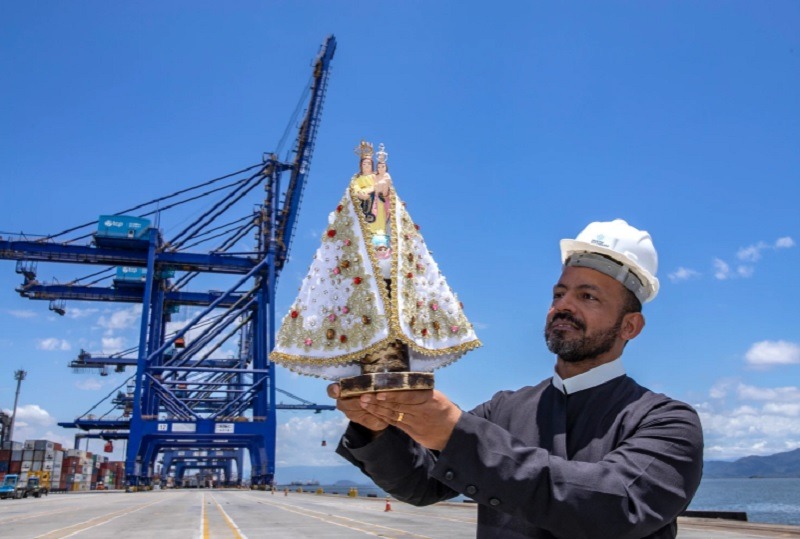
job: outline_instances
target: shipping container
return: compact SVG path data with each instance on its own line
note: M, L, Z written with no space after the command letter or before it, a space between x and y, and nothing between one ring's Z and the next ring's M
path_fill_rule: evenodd
M142 286L146 283L147 277L147 269L139 267L118 266L116 270L116 274L114 281L115 286L133 285Z
M22 461L20 470L22 471L20 472L27 472L31 470L32 465L32 461Z
M34 450L34 452L32 460L42 462L44 459L45 454L45 450Z
M13 451L20 450L24 450L24 444L20 442L8 441L4 441L0 449L12 450Z
M53 449L53 442L52 442L45 440L35 440L35 445L34 449L37 450L42 450Z
M98 228L96 237L139 239L147 239L147 232L150 227L150 221L142 218L133 216L111 215L100 215L98 223Z
M11 453L11 459L9 460L18 461L22 461L23 459L23 455L24 451L22 450L12 450Z
M24 443L24 450L29 450L31 451L35 449L35 441L33 440L26 440Z
M8 473L9 467L9 461L6 461L0 460L0 473L4 474Z
M0 461L7 461L11 460L12 451L10 450L0 450Z
M35 450L31 449L29 450L27 449L23 451L23 456L22 460L25 461L33 461L34 459L34 451Z
M9 468L8 473L19 474L21 471L21 461L10 461L9 464Z

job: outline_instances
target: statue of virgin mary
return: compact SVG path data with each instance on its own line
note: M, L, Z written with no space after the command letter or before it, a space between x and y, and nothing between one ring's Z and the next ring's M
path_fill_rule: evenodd
M270 359L298 373L340 381L343 396L372 391L433 387L433 370L454 362L467 352L481 345L455 293L451 290L402 200L397 195L388 172L388 155L382 143L375 155L372 144L362 141L355 151L360 157L359 168L341 199L328 218L328 225L295 300L282 322ZM373 154L378 158L377 173L372 171Z

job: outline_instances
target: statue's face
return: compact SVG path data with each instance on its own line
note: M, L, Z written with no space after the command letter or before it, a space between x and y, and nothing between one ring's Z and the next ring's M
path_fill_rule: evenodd
M384 163L378 163L377 167L377 171L380 173L385 173L387 169L387 165Z
M369 159L363 159L361 162L361 173L365 175L371 173L372 171L372 161Z

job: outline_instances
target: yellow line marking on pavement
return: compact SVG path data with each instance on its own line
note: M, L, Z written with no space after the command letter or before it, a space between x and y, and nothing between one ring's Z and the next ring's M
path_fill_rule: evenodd
M208 523L205 508L205 492L202 496L201 507L201 522L200 535L202 539L209 539Z
M404 536L410 536L417 537L421 539L431 539L430 537L413 533L409 531L390 527L374 523L362 521L347 517L328 514L313 510L290 505L290 503L283 502L255 500L263 505L269 505L291 512L319 520L331 524L343 527L378 537L390 537L383 533L376 533L369 530L339 522L337 522L324 517L329 517L354 523L368 527L372 529L379 528L402 534Z
M213 494L209 494L226 521L226 522L234 535L234 539L248 539L246 535L244 535L238 527L217 501Z
M137 508L130 510L122 510L95 517L89 520L51 531L36 537L36 539L46 538L57 533L76 528L73 532L67 535L58 535L59 539L71 537L83 531L99 526L103 525L116 519L138 511L147 507L166 501L166 499L162 499L157 501L142 505ZM89 524L96 521L99 521L93 524L83 527L85 524Z

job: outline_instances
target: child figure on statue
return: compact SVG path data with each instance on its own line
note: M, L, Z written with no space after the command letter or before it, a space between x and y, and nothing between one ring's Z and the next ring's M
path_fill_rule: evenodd
M351 178L349 187L328 220L328 227L295 301L280 328L270 359L297 372L339 381L343 391L352 395L368 391L433 387L433 369L449 364L480 344L456 296L449 287L427 248L418 226L414 223L393 187L387 164L388 154L381 143L378 153L378 173L372 173L373 146L363 140L356 150L360 171Z

